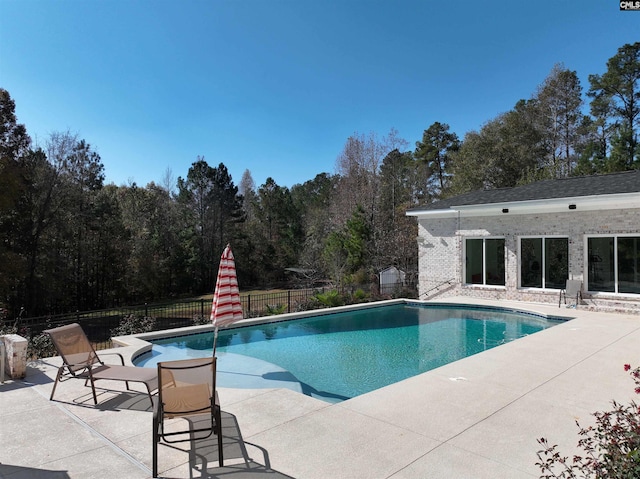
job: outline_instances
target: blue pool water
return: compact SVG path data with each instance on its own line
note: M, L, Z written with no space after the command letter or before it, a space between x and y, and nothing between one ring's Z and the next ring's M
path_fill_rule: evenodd
M300 383L302 392L334 402L350 398L379 388L556 325L560 320L550 320L531 314L493 308L455 306L400 304L322 315L304 319L264 324L220 331L217 346L218 356L223 359L248 357L277 366L279 372ZM158 361L210 355L212 350L213 333L201 333L192 335L155 340L152 352L140 357L135 364L154 368ZM224 382L219 376L219 386L225 386Z

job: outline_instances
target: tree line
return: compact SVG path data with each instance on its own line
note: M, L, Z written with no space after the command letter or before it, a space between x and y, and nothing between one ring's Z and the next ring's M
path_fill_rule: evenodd
M86 310L124 304L212 292L221 252L228 242L233 246L241 289L280 284L292 268L299 281L311 282L328 279L337 285L374 283L377 271L394 265L412 277L417 276L417 224L405 215L406 209L476 189L508 187L543 179L626 170L639 167L638 126L640 119L640 43L623 45L607 62L605 74L591 74L585 95L576 72L557 64L529 99L519 100L512 109L486 122L478 131L467 132L462 141L445 123L433 122L413 148L393 129L381 139L376 133L353 133L337 156L335 173L323 173L291 188L279 185L270 177L257 187L248 169L236 185L223 162L211 167L203 157L197 157L183 178L167 170L161 184L151 183L145 186L105 184L104 164L89 142L70 132L53 132L42 145L34 145L25 126L17 122L14 103L8 91L0 88L0 310L11 317L22 313L31 316L58 311Z

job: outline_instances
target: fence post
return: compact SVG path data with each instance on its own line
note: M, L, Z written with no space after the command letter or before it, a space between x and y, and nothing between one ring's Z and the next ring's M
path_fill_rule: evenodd
M205 299L201 298L201 315L203 319L204 317L204 300Z
M290 313L291 311L291 290L287 290L287 295L288 305L287 312Z
M246 313L250 315L251 311L251 296L249 293L247 296L247 310L249 311Z
M145 302L145 317L148 317L148 303Z

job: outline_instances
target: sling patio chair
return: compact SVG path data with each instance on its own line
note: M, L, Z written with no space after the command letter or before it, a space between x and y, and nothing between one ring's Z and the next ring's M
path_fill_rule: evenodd
M560 290L559 305L560 308L563 297L565 306L567 302L567 297L571 298L575 298L575 307L577 308L579 302L582 298L582 282L579 280L567 280L564 288Z
M168 444L206 439L215 434L217 438L219 465L223 466L221 410L216 387L216 357L212 357L161 362L157 364L158 377L159 381L158 400L154 408L153 419L153 478L158 476L158 444L162 440Z
M100 379L120 381L125 381L127 390L130 390L128 382L139 382L145 385L150 399L153 405L152 393L157 387L157 374L155 369L130 366L125 366L123 356L118 353L102 353L103 357L107 355L118 355L121 364L105 364L98 355L79 324L75 323L43 331L49 335L63 361L63 365L59 367L50 398L52 401L58 383L72 378L85 379L85 386L90 382L95 405L97 400L94 382Z

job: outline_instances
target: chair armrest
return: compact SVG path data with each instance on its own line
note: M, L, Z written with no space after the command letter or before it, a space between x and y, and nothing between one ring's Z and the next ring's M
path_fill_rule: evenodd
M159 400L157 401L155 401L153 405L153 420L154 424L156 424L160 414L160 409L162 405L161 404Z
M121 353L102 353L101 352L100 357L111 355L115 355L119 356L121 363L121 365L125 365L124 359Z

